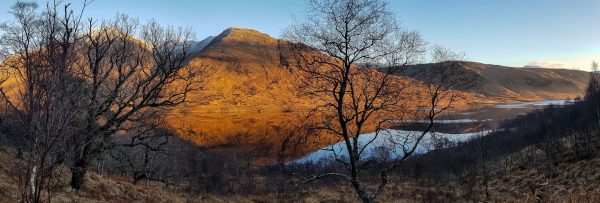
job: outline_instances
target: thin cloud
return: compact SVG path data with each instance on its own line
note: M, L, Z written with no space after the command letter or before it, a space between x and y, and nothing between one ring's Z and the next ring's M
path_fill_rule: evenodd
M559 69L563 69L568 68L566 64L558 62L550 61L535 61L531 62L527 65L524 67L533 67L548 68Z

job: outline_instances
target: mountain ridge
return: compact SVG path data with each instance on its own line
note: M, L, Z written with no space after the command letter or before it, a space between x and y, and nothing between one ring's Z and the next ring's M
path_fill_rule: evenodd
M459 61L459 65L462 70L472 72L480 81L479 86L476 88L480 93L493 100L504 101L533 101L553 99L561 99L574 98L583 95L589 79L589 72L577 70L563 69L533 68L521 68L467 61ZM433 67L431 63L406 66L406 69L398 74L406 76L419 80L424 80L421 73Z
M288 66L288 61L293 60L293 53L289 46L289 42L282 39L277 39L253 29L232 27L225 30L214 38L198 53L192 55L189 63L209 68L212 74L209 78L204 92L192 97L193 105L187 105L186 111L217 112L276 112L307 109L313 103L293 93L296 82L296 74L301 74ZM506 103L522 101L536 101L540 100L573 98L582 95L589 77L586 72L573 70L536 68L518 68L475 62L463 61L461 65L462 69L474 73L481 81L480 91L471 93L484 95L487 99L477 99L482 103ZM418 64L407 66L407 74L398 74L417 80L424 80L413 73L426 71L431 64Z

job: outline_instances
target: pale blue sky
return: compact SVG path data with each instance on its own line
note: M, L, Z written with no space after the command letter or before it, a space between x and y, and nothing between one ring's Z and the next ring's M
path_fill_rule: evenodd
M480 62L520 67L531 63L544 64L552 66L587 70L592 60L600 60L600 0L454 0L450 1L440 0L396 0L391 2L390 9L395 12L400 22L408 28L419 31L430 44L436 44L466 53L468 59ZM98 18L111 18L117 13L125 13L143 20L153 18L164 24L187 26L191 26L199 39L218 34L227 27L236 27L251 28L278 37L286 27L292 23L294 18L301 18L306 1L298 0L174 0L163 1L157 0L97 0L89 6L86 15ZM16 0L0 0L0 22L11 18L7 11ZM75 6L79 6L82 1L73 0Z

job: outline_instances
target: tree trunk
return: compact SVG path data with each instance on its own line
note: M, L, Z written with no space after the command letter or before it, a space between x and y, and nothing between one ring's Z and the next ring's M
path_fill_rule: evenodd
M362 202L365 203L371 203L375 201L372 199L365 193L366 194L360 195L362 197L360 197Z
M133 178L134 179L133 183L134 185L138 183L140 181L146 178L147 178L146 174L142 172L135 172Z
M360 183L356 180L355 180L351 182L353 187L357 193L359 197L363 203L369 203L374 202L373 199L375 198L370 198L369 195L364 189Z
M85 182L85 178L89 164L89 155L91 147L91 144L86 144L83 150L76 158L74 162L74 164L70 169L72 177L71 176L70 186L74 189L78 191L81 190Z
M37 190L36 189L36 182L37 170L37 166L34 165L32 168L32 171L30 177L30 194L32 198L37 199L35 193L36 195Z

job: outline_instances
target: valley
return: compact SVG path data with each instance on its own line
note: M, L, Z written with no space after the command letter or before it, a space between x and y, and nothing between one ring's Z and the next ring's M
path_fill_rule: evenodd
M318 0L169 2L143 1L1 0L0 5L0 202L42 203L47 202L387 202L597 202L600 198L600 67L595 60L598 54L597 4L589 2L547 1L451 1Z

